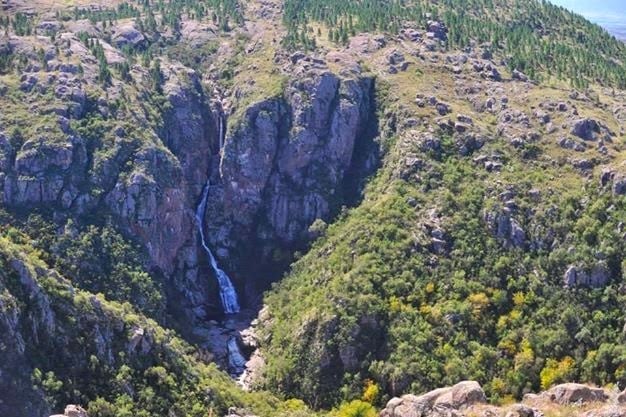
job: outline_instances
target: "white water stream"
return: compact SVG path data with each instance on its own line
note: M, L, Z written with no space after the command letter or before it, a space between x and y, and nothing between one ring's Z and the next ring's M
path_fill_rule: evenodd
M217 261L206 241L204 230L204 219L210 187L210 177L203 190L202 198L196 210L196 222L200 235L202 245L208 257L212 268L217 278L220 290L220 296L225 314L231 314L238 313L240 310L236 290L227 274L218 266ZM219 117L219 137L220 149L223 144L223 118Z

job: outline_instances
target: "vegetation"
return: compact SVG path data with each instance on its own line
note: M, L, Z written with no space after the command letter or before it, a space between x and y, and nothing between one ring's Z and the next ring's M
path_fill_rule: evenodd
M385 161L357 208L344 209L335 221L316 220L307 232L316 241L266 297L270 319L261 323L262 349L267 362L254 393L243 392L211 362L212 357L163 327L172 323L167 308L177 302L160 271L150 270L147 252L131 234L155 219L139 214L132 221L112 213L106 197L116 186L114 199L126 199L120 211L151 211L163 198L175 211L180 193L165 194L164 188L194 188L202 178L197 172L182 172L181 163L190 164L216 149L200 149L186 159L175 153L192 141L168 132L164 116L180 111L180 130L193 129L215 109L205 104L214 97L203 86L221 92L230 128L246 121L246 112L253 103L278 97L309 102L282 70L301 58L303 68L326 71L322 63L280 50L280 30L252 33L235 30L244 26L241 4L234 0L132 0L107 8L75 8L57 11L59 21L88 19L97 30L75 34L90 53L78 62L83 47L71 39L38 36L37 17L20 13L0 18L0 27L8 36L29 37L33 53L0 40L0 169L0 196L29 191L36 197L0 210L0 358L0 374L18 377L0 380L0 392L10 392L14 402L58 410L68 403L84 403L92 417L224 415L233 405L263 416L309 416L323 408L332 417L373 417L392 395L418 393L465 379L478 379L491 399L504 402L564 381L580 380L600 384L626 384L626 350L623 307L626 302L626 243L624 239L625 200L582 176L541 135L549 129L542 125L535 141L515 149L497 133L498 115L484 112L474 122L478 130L488 124L485 155L499 154L507 167L496 176L457 150L454 136L436 130L431 108L414 106L415 92L431 83L444 101L453 101L451 90L464 88L447 77L425 70L439 66L412 62L391 87L377 79L377 104ZM321 45L343 47L359 32L381 32L396 35L405 27L427 28L429 19L440 20L447 28L447 39L436 47L456 53L473 44L476 53L492 54L538 81L564 80L581 91L553 121L554 127L593 110L607 116L608 129L619 131L620 108L599 85L626 89L626 47L589 22L547 2L534 0L285 0L283 46L313 51ZM417 131L429 122L442 146L438 153L415 148L417 139L402 143L398 126L410 124ZM571 265L588 272L600 267L609 279L605 286L563 286L563 275ZM496 235L487 218L505 213L525 232L524 244L516 246ZM132 18L146 41L109 53L115 26ZM595 163L622 164L616 150L626 142L616 134L607 139L605 155L585 144L583 157ZM183 42L183 22L191 20L207 23L210 41L201 45ZM173 61L194 69L200 88L178 89L175 80L193 74ZM308 137L294 133L294 155L305 160ZM417 175L403 176L409 154L425 166ZM319 117L303 105L296 116L316 124ZM12 187L17 164L29 164L19 186ZM279 269L292 254L275 251L272 258ZM466 98L451 105L455 112L471 108ZM510 192L515 196L512 208L499 196ZM405 100L393 107L391 89ZM56 195L48 201L41 195L43 188ZM539 108L533 103L521 110L530 114ZM256 130L271 123L260 116ZM351 121L334 119L331 129ZM343 56L327 65L334 72ZM358 73L355 65L340 76Z
M32 23L31 19L22 13L17 13L14 18L12 22L12 26L17 36L28 36L32 34Z
M247 394L235 386L234 382L213 365L206 365L196 358L194 350L171 331L165 330L136 312L128 303L120 304L80 290L71 289L66 280L45 267L34 247L12 242L20 236L11 231L0 239L0 297L3 315L15 311L33 311L29 316L20 316L17 323L0 323L4 335L11 334L18 347L22 337L37 329L38 337L27 344L24 352L14 345L1 344L4 361L0 365L0 370L11 373L16 379L3 379L0 385L4 403L0 407L19 403L24 411L42 402L54 410L62 409L68 403L86 404L90 416L101 417L170 415L203 417L207 415L224 415L231 406L240 406L267 416L287 410L280 402L267 393ZM134 339L135 329L142 329L142 338ZM45 322L50 319L55 321L50 325ZM141 355L135 349L142 349Z
M577 380L599 384L626 384L623 314L626 247L619 224L626 216L626 200L599 189L593 184L559 188L558 197L546 197L539 206L529 197L530 189L552 190L548 178L556 174L547 166L534 167L509 154L512 174L499 178L496 186L467 159L449 150L419 182L394 178L395 157L391 155L375 181L370 184L364 202L332 224L307 255L293 265L291 271L265 299L272 317L262 331L270 342L263 348L267 361L262 387L306 400L312 407L326 407L361 397L364 381L372 381L381 390L375 404L382 405L393 395L422 392L466 379L478 380L492 399L498 401L540 390L559 382ZM505 190L514 190L519 207L514 218L527 233L528 242L523 248L515 248L493 235L484 219L486 214L501 210L497 195ZM590 271L598 263L606 266L610 282L603 288L563 287L563 274L571 264ZM427 225L434 209L446 234L447 248L443 254L433 248Z
M140 29L155 33L160 24L177 32L180 28L180 22L183 15L198 20L209 18L223 30L228 30L230 23L240 24L242 19L236 0L204 0L200 1L184 0L157 1L152 0L136 0L132 2L122 2L115 8L98 9L94 8L75 8L72 16L75 20L88 19L92 22L112 26L116 22L122 19L133 18L137 22ZM160 18L158 23L156 17Z
M30 242L39 252L39 256L49 267L63 271L76 287L96 294L102 294L111 300L130 303L144 314L162 322L165 315L165 301L161 284L154 275L149 275L144 266L146 262L139 247L130 243L110 225L101 226L89 225L80 230L72 220L68 221L62 233L57 234L54 225L39 214L31 214L23 222L5 213L1 215L7 226L0 227L0 235L9 236L18 241L25 243Z
M626 45L612 37L601 28L572 13L545 0L448 0L437 2L422 0L406 2L395 0L382 2L374 0L359 1L353 0L286 0L284 20L289 32L284 41L288 47L302 46L308 49L315 47L315 36L310 23L322 22L328 30L328 38L335 43L346 44L350 36L362 32L389 32L397 34L405 23L413 24L422 29L427 28L427 22L432 19L443 21L449 30L445 46L450 49L461 50L475 43L504 54L509 68L526 72L533 79L552 77L570 81L577 87L581 88L597 81L610 86L626 87Z

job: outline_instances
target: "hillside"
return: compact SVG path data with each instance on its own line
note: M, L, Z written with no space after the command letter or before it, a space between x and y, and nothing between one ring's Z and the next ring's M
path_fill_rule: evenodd
M76 288L55 270L49 269L35 248L23 242L26 238L14 229L4 230L0 239L0 328L2 332L2 360L0 370L5 377L0 384L0 411L4 415L49 415L51 410L62 410L67 403L88 405L89 414L99 416L164 415L170 412L188 416L201 416L226 413L231 407L243 407L268 415L280 412L280 402L269 395L243 393L228 376L219 371L215 365L204 363L211 353L193 348L175 335L139 313L128 303L109 302L101 295L95 295Z
M581 17L544 1L500 0L442 1L228 0L38 1L4 0L0 17L0 284L0 351L6 360L0 361L0 410L4 415L47 416L71 404L82 404L91 416L321 415L346 416L395 415L398 398L471 379L480 384L481 400L503 405L498 414L515 401L549 410L550 395L532 403L524 395L572 381L604 386L611 403L620 404L617 391L626 387L624 315L626 262L626 45ZM483 405L462 412L488 416ZM554 413L568 416L569 403Z

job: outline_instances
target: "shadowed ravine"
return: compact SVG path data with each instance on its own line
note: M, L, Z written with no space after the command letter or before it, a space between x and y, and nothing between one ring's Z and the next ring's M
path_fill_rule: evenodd
M212 320L204 327L196 328L194 332L204 340L201 344L215 354L222 357L220 362L227 366L227 370L232 377L237 378L245 371L246 360L239 347L240 331L249 327L252 315L249 311L244 314L239 314L241 310L236 290L228 274L221 269L207 242L204 229L204 223L208 198L210 197L211 175L209 174L199 203L196 210L195 217L202 247L207 256L212 271L218 283L222 307L225 316L221 321ZM219 149L220 153L223 146L225 133L225 118L220 110L218 118Z

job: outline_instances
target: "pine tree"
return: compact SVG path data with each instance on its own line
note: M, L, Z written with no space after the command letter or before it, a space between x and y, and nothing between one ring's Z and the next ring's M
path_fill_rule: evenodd
M153 64L150 70L150 77L153 90L162 95L162 90L163 76L161 70L160 60L156 59Z

